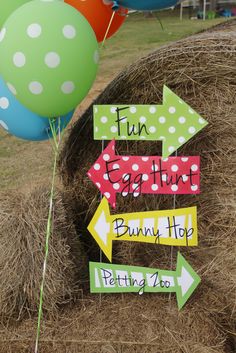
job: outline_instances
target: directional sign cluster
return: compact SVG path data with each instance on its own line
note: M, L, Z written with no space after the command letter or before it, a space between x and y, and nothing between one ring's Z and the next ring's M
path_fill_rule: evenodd
M88 227L89 231L110 262L112 261L112 241L128 241L148 243L156 245L183 246L198 246L197 213L196 207L167 210L158 210L125 214L110 215L109 203L114 209L116 205L116 194L119 193L124 198L130 194L134 197L139 197L144 194L200 194L200 156L191 156L171 157L169 156L207 125L206 121L189 106L169 89L164 85L163 94L163 105L125 105L112 105L94 106L94 139L111 141L95 162L88 172L88 176L104 196ZM179 310L185 304L200 282L200 278L179 252L176 271L172 271L129 266L90 262L90 285L92 293L103 293L136 292L140 294L147 292L176 292ZM116 153L115 140L163 140L163 156L121 156Z

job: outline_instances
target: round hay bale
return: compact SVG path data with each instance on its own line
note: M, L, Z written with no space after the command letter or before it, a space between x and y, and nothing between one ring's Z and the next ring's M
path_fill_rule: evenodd
M20 319L27 311L30 315L36 312L39 304L39 292L42 279L43 264L45 252L45 241L49 202L49 192L44 188L39 188L30 194L25 195L15 192L0 194L0 308L0 317L2 320L14 318ZM83 277L85 269L85 259L82 248L74 229L73 225L67 221L60 193L56 191L54 207L54 222L52 234L50 241L47 272L46 277L44 293L44 313L48 312L51 316L57 312L58 307L72 300L78 293L79 283Z
M235 276L235 237L236 225L235 221L236 211L235 192L236 176L236 89L235 83L236 70L236 32L213 31L209 33L203 33L165 46L136 62L121 73L93 103L98 104L162 104L162 89L165 84L197 111L209 122L208 126L177 151L179 155L201 155L201 195L182 195L176 197L176 208L196 205L198 209L199 247L180 250L202 277L202 286L209 291L209 299L204 306L218 312L218 320L223 324L228 323L232 332L232 323L235 312L236 281ZM100 198L97 188L91 183L86 174L101 152L101 141L93 141L93 124L92 105L73 127L61 155L60 166L66 193L66 198L70 204L70 214L89 251L90 258L95 259L98 254L94 249L98 249L86 229L98 205ZM164 267L170 268L170 249L164 246L142 245L120 242L115 244L113 255L114 262L120 262L126 264ZM146 195L135 199L130 196L126 198L118 197L116 213L173 208L173 195L159 196ZM118 142L117 147L119 154L144 155L161 155L161 144L157 142ZM193 302L201 302L203 292L198 290ZM176 250L174 249L173 265L175 260Z
M134 295L122 296L118 295L108 296L103 295L100 305L92 297L85 301L83 307L79 306L63 313L62 317L55 322L45 321L41 338L40 350L46 353L84 352L89 353L119 353L123 352L130 353L190 353L227 353L234 352L227 348L226 338L220 326L216 324L216 314L206 310L200 305L191 305L182 312L178 312L174 295L166 305L165 295L146 294L145 296L138 297ZM34 347L34 339L33 322L30 320L23 323L17 332L5 333L6 342L2 345L7 352L28 352L26 348ZM13 340L20 338L17 343Z

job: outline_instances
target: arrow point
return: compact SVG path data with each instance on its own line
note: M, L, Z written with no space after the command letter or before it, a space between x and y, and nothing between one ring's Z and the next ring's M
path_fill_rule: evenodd
M174 151L175 153L175 149L174 148L172 152L172 150L168 150L169 146L169 144L165 141L167 140L163 140L162 147L162 158L166 158L170 156Z
M176 274L177 288L176 292L177 296L178 308L181 309L193 293L194 292L201 281L200 277L197 274L192 268L189 264L180 253L178 253Z
M163 101L165 101L167 97L167 95L174 94L174 92L169 88L165 85L163 87Z
M90 179L96 186L102 194L102 195L106 197L111 206L115 208L116 204L116 191L111 187L111 183L108 179L107 168L107 163L110 160L114 159L115 155L115 139L113 139L107 146L100 155L99 157L94 164L90 169L87 174Z
M189 105L166 86L163 86L163 105L166 109L166 116L169 120L169 122L172 126L168 129L168 125L164 134L165 139L163 142L163 152L162 156L165 158L169 156L176 151L182 146L186 143L205 127L208 125L208 122L204 119L195 111Z
M107 200L109 203L111 207L115 209L116 207L116 194L115 190L109 189L109 193L108 191L104 191L103 187L102 186L101 191L103 195Z
M99 158L98 161L99 159L102 160L104 162L105 162L109 159L104 158L104 156L108 154L109 156L113 158L115 154L115 139L111 140L113 141L110 141L106 148L102 151L102 153Z
M90 223L88 227L88 229L91 234L96 241L103 252L106 255L110 262L111 262L112 258L112 240L110 236L110 230L111 226L109 221L110 213L108 203L106 199L107 198L103 198L100 204L95 213L93 218Z
M180 277L177 277L178 284L181 288L182 296L184 296L192 285L194 283L194 279L186 269L187 268L183 267L182 266L181 275Z

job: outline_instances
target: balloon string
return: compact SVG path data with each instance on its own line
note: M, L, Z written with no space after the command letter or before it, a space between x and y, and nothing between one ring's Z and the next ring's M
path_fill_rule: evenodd
M116 11L113 11L111 18L106 31L104 38L101 45L101 48L103 48L109 32L111 27L112 23L113 22Z
M99 305L101 308L102 300L102 293L100 293L99 296ZM100 263L102 263L103 258L103 254L101 248L100 250ZM106 141L102 140L102 153L103 153L105 146L105 142ZM104 194L100 193L100 201L102 201L103 195Z
M170 260L171 264L170 265L170 269L173 270L173 256L174 248L175 247L171 246L170 255ZM173 209L176 209L176 194L174 194L173 199ZM169 301L171 302L172 293L170 291L169 296ZM175 155L176 158L178 156L178 152L176 150Z
M101 45L101 49L103 49L106 40L110 29L113 22L116 11L113 11L112 15L107 28L104 38ZM99 297L99 306L101 306L102 302L102 295L100 292ZM102 251L100 248L100 264L102 261ZM102 142L102 153L104 149L104 139ZM102 192L100 195L100 200L102 200Z
M46 234L45 245L45 253L43 267L42 280L40 288L40 294L38 314L37 331L35 346L35 353L39 353L39 345L41 329L41 325L43 313L44 290L47 268L49 249L49 242L51 237L52 231L52 226L53 220L52 222L53 208L53 202L55 190L55 183L56 173L57 161L59 152L59 148L61 140L61 135L60 118L58 118L58 128L56 128L56 119L50 120L50 126L53 139L54 143L54 160L52 178L52 182L50 196L49 210L48 214ZM59 138L57 142L57 134L59 128Z
M162 22L159 16L157 15L159 14L155 14L155 16L161 27L162 31L164 31L164 27Z

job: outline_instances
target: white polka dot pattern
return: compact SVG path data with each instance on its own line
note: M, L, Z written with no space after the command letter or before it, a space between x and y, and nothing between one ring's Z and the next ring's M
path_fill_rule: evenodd
M50 68L55 68L59 66L61 60L59 54L58 54L54 52L50 52L46 54L45 59L45 64Z
M64 26L62 31L65 38L68 39L74 39L76 35L76 30L74 26L70 25L65 25L67 26Z
M9 106L10 103L9 102L8 98L4 97L1 97L0 100L0 108L4 110L6 110Z
M34 23L32 24L30 24L27 29L27 35L31 38L36 38L40 37L41 33L42 33L42 29L40 24Z
M2 42L3 41L6 34L6 28L2 28L2 30L0 32L0 42Z
M1 126L4 130L8 131L9 129L7 125L4 121L0 119L0 128Z
M36 95L40 95L43 91L43 87L41 83L37 81L32 81L34 82L30 82L29 86L29 90L32 94Z
M26 61L26 57L25 57L24 53L20 52L16 52L13 57L13 62L16 67L21 68L25 65Z
M75 90L75 86L74 82L70 81L66 81L68 82L64 82L61 87L61 91L65 94L70 94Z

